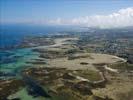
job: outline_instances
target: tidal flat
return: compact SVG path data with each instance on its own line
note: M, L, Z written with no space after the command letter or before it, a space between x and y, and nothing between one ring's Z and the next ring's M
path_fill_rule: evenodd
M133 64L128 62L128 59L119 57L115 54L114 55L109 53L97 52L97 48L85 46L84 42L86 42L82 36L76 35L72 35L56 35L48 36L30 37L24 38L24 42L18 46L19 49L10 51L12 52L6 57L10 57L6 60L10 59L12 60L5 63L1 61L0 84L0 100L27 100L25 99L32 100L69 100L127 100L125 99L131 100L133 92L133 84L132 86L133 80L133 72L132 70ZM122 98L122 95L125 95L125 98Z

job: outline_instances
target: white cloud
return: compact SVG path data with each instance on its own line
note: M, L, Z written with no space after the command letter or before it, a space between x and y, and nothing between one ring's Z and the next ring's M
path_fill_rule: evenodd
M63 24L62 19L60 18L58 18L54 20L49 20L48 23L51 24Z
M55 20L49 20L48 23L51 24L66 25L78 25L90 27L94 27L107 28L123 27L129 26L133 26L133 7L129 7L131 8L121 9L117 12L107 15L102 15L88 16L76 18L70 19L68 20L67 18L67 20L59 18Z

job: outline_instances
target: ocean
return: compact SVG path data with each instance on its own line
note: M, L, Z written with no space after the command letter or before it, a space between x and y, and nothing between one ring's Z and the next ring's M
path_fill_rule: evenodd
M11 75L17 74L21 69L23 69L26 64L25 62L33 58L37 57L37 53L33 52L32 51L30 48L21 49L17 48L17 49L11 47L13 47L20 44L25 36L34 35L46 35L50 34L54 32L58 32L56 31L60 29L59 28L50 26L41 26L25 25L18 25L13 24L15 25L0 25L0 78L2 78L4 76L4 79L6 74L6 78L7 77ZM3 75L3 73L7 73L5 74Z
M11 47L15 45L18 45L22 40L25 36L30 35L36 35L49 34L53 32L58 32L56 31L60 29L58 27L50 26L37 26L33 25L35 26L31 25L20 25L16 24L18 25L0 25L0 48L6 48Z

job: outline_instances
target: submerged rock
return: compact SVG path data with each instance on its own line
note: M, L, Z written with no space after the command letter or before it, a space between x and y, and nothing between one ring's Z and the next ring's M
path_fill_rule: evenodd
M20 88L24 86L24 82L21 80L11 79L9 80L0 80L0 100L7 100L7 98L9 95L14 93L18 91L19 89Z
M5 76L3 77L8 76L10 77L11 76L16 76L16 74L14 73L2 72L0 70L0 77L3 76L1 77Z
M28 76L24 75L23 74L23 79L27 87L28 92L31 96L32 95L36 97L37 96L42 96L48 98L52 97L40 86L38 82L37 82L33 79Z

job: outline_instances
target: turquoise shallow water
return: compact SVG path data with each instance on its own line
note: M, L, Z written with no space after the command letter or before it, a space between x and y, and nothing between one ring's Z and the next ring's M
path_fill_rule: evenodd
M26 88L23 88L21 89L17 92L16 93L9 96L8 99L16 98L20 98L22 100L50 100L48 99L43 97L39 97L35 98L32 96L27 94L29 93L27 92Z
M10 56L8 53L9 57L9 58L13 59L11 58L15 56L16 57L18 58L10 62L6 63L2 63L0 66L0 71L2 72L9 73L13 73L17 75L13 76L1 76L0 79L4 79L15 78L17 79L22 77L21 76L20 72L24 69L28 68L28 64L26 62L31 60L34 59L38 58L38 56L39 54L35 52L32 51L32 48L25 48L27 49L23 49L13 50L9 52L9 51L7 52L12 54ZM8 99L9 97L9 99L18 98L22 100L48 100L50 99L40 96L35 97L29 94L27 90L27 86L26 86L24 87L23 87L14 94L9 95Z
M27 66L29 65L25 63L28 61L30 61L30 60L38 57L38 53L34 52L33 53L31 48L27 48L25 49L21 49L13 50L9 52L9 51L6 53L10 53L12 54L7 57L9 58L5 58L4 57L0 59L8 60L8 62L4 61L6 62L1 62L0 67L0 71L6 73L10 73L19 74L19 72ZM5 57L8 55L9 54L5 55Z

